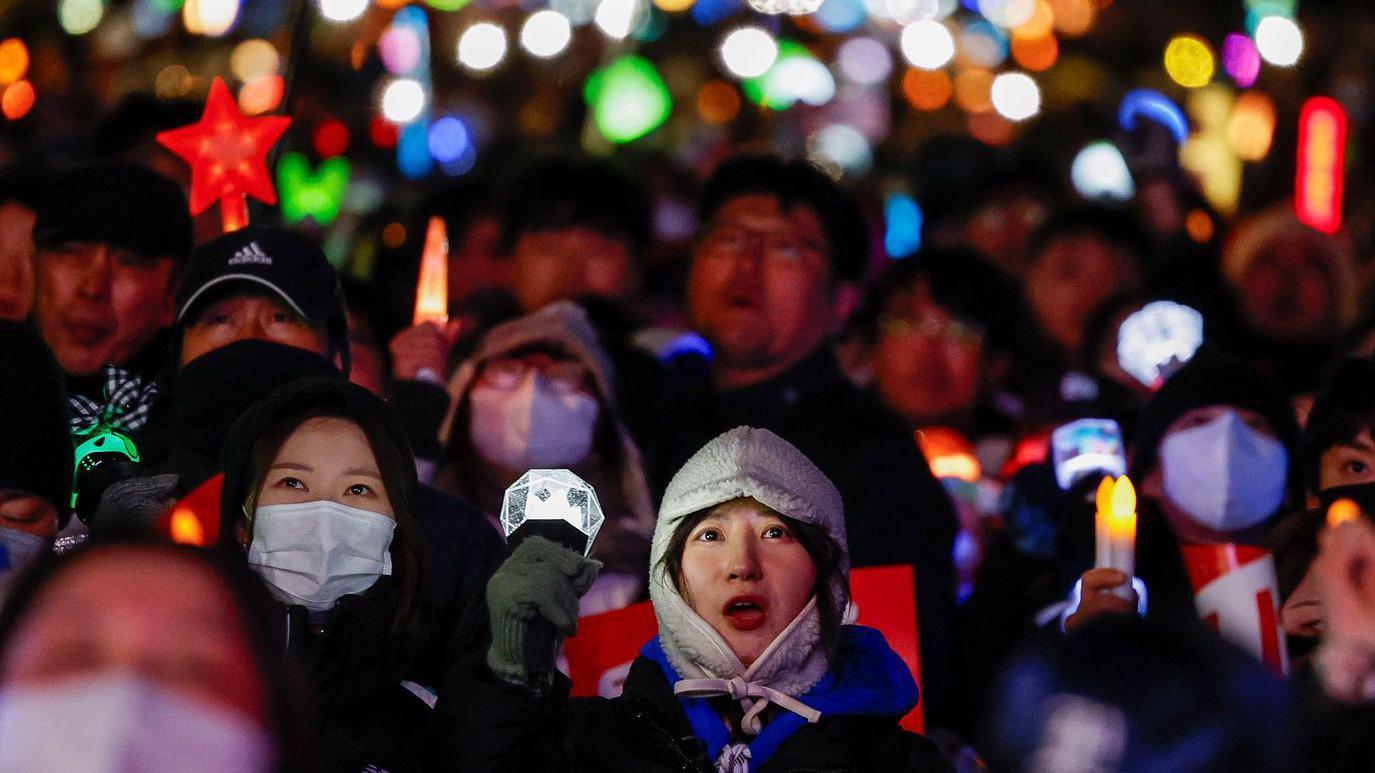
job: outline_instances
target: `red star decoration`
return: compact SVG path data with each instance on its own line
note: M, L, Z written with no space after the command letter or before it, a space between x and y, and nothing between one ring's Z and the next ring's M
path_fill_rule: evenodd
M266 164L266 155L289 126L291 119L285 116L246 117L239 109L228 87L217 76L212 83L201 120L197 123L159 133L156 138L158 142L188 163L192 169L190 213L197 216L217 201L221 202L226 232L243 227L247 222L245 195L275 205L277 198Z

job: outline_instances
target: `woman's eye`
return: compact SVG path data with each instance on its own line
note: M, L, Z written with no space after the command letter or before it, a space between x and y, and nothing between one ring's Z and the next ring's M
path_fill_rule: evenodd
M293 477L285 477L279 483L279 485L288 488L304 490L306 485L298 479Z
M1363 462L1358 460L1353 460L1346 463L1346 471L1352 474L1362 474L1370 468Z
M718 541L721 537L720 532L714 529L709 529L699 534L697 538L700 541Z
M354 484L348 488L348 493L358 496L363 496L372 493L372 489L368 486L364 484Z
M771 526L765 530L764 535L765 538L777 539L789 536L788 530L781 526Z

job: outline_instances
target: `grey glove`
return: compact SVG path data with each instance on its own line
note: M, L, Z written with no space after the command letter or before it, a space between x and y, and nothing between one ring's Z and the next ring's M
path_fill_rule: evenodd
M548 620L562 636L576 632L580 598L594 582L602 564L544 538L532 535L523 541L489 580L486 594L491 624L492 640L487 657L488 665L498 678L514 684L524 684L526 679L524 656L525 637L529 622L538 616Z

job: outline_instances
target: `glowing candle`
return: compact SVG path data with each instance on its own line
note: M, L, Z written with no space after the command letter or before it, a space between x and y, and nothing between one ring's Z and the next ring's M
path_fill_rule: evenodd
M1096 566L1100 568L1111 568L1121 571L1129 577L1134 576L1134 562L1136 531L1136 494L1130 481L1125 475L1114 480L1110 477L1105 477L1098 488L1096 522Z
M1110 565L1111 557L1111 547L1109 537L1109 520L1111 515L1114 480L1112 476L1106 474L1100 482L1096 495L1095 531L1096 535L1096 555L1095 566L1102 567Z
M429 221L422 255L415 302L414 324L418 325L425 322L433 322L442 326L448 320L447 240L445 224L440 216L432 216Z
M1359 517L1361 512L1359 506L1352 500L1343 498L1334 501L1327 513L1327 526L1333 528L1345 523L1354 521Z

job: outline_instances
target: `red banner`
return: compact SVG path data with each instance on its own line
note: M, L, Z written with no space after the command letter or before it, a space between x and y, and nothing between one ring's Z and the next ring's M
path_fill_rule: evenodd
M1195 602L1199 616L1225 638L1250 652L1281 675L1287 673L1288 661L1279 620L1279 595L1273 557L1260 547L1224 543L1220 545L1186 545L1182 547L1185 563L1195 594Z
M578 634L564 642L564 653L574 696L618 696L630 665L647 641L657 634L657 624L650 602L644 602L621 609L580 619ZM878 629L908 666L919 685L921 681L913 572L909 565L858 568L851 572L852 599L858 613L857 623ZM923 708L920 704L902 720L902 727L916 732L924 730Z

